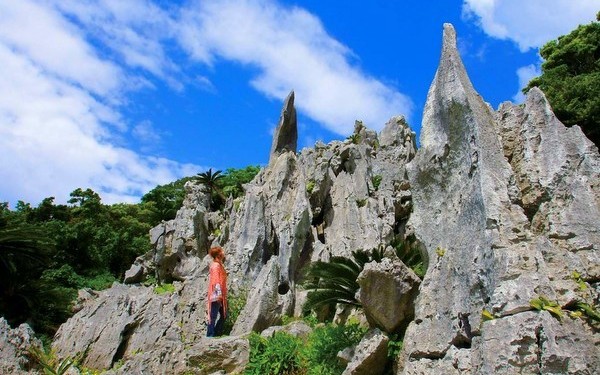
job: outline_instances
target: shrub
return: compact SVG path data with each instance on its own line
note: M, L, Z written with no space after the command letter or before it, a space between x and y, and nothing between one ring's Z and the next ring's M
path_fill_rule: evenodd
M337 358L337 353L345 348L357 345L366 332L366 328L362 327L357 324L337 325L330 323L322 326L316 327L309 337L306 345L303 349L301 354L307 367L307 374L312 375L327 375L342 374L344 367Z
M246 304L248 291L245 289L240 290L229 294L227 303L228 309L227 314L227 318L224 325L223 332L224 335L229 335L240 313Z
M272 337L265 339L256 333L252 333L249 337L250 345L250 359L245 371L245 375L265 375L296 374L300 372L301 364L299 354L301 343L300 339L284 332L276 332Z
M175 289L174 285L169 283L164 283L166 284L162 284L155 286L154 291L157 294L162 295L160 294L172 293L176 290Z

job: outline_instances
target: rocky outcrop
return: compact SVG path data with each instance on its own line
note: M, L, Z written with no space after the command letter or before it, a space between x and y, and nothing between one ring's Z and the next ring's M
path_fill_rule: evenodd
M358 298L371 325L379 327L386 332L393 333L412 320L414 313L414 300L417 295L420 282L418 276L398 259L385 258L380 262L370 262L365 265L357 280L360 287L358 294Z
M534 90L526 103L540 108L524 116L506 104L497 116L474 90L457 52L454 30L451 25L445 25L442 58L429 93L424 113L421 140L422 147L408 166L414 209L408 224L428 251L429 267L416 302L415 319L406 332L399 373L480 373L497 372L500 367L504 373L544 372L546 368L559 369L558 373L594 373L600 370L600 362L591 349L600 342L598 334L583 320L556 325L548 315L529 312L531 300L542 294L566 307L584 297L571 276L572 271L584 272L590 277L589 269L598 266L598 242L592 242L599 230L598 203L598 154L577 134L578 129L564 129L544 103L541 92ZM566 185L572 181L586 181L588 186L574 187L583 193L574 197ZM546 140L548 148L555 141L563 147L553 151L530 144L544 144L542 138L556 136L557 140ZM579 220L589 225L574 225L568 230L560 224ZM482 321L483 310L493 313L498 319ZM581 353L580 357L566 358L565 353L570 350ZM537 174L528 175L527 170L538 170ZM594 206L579 211L585 204Z
M0 317L0 374L13 374L18 375L22 374L35 373L32 369L35 363L29 351L32 348L42 349L42 345L41 341L35 337L32 329L26 324L22 324L16 328L11 328L3 317Z
M281 112L280 119L274 135L270 155L270 160L273 160L283 153L287 152L291 152L295 153L297 148L297 141L298 135L296 110L294 104L295 93L292 90L285 100L283 108Z
M208 266L208 256L204 261L199 263L195 274L190 276L186 283L177 282L172 285L175 291L171 292L144 286L116 284L111 288L89 297L79 312L60 327L54 339L53 346L58 356L62 358L84 353L83 366L96 369L108 369L118 362L127 362L129 366L118 369L117 373L127 373L126 368L143 369L151 373L160 373L168 369L173 372L185 369L185 346L200 340L206 333L205 316L206 274Z
M353 350L353 354L350 361L341 375L364 375L383 374L387 361L388 344L389 340L387 336L378 329L373 329L366 334Z

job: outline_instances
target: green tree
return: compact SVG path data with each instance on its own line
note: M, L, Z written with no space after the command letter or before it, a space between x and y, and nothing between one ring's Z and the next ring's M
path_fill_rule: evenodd
M219 205L224 203L226 199L221 187L220 182L225 176L221 174L223 172L220 170L213 172L211 167L208 171L199 173L197 174L196 179L199 183L203 184L208 191L210 197L209 204L209 210L211 209L214 201L216 201L218 207ZM219 201L214 197L215 193L218 197Z
M531 80L528 85L523 91L527 92L533 87L539 87L545 94L558 118L567 126L579 125L586 136L600 148L600 22L592 22L586 25L581 25L570 33L548 43L541 48L540 54L544 60L541 75ZM597 15L597 20L600 21L600 11Z
M256 175L260 172L260 166L248 166L245 168L240 169L228 168L226 171L223 178L220 182L222 186L223 193L227 196L232 196L235 198L240 196L244 194L243 185L253 180Z
M192 179L191 177L186 177L168 184L160 185L151 190L141 198L141 202L146 205L147 209L153 212L154 217L152 218L154 222L158 223L163 220L167 221L175 218L177 212L182 206L185 195L185 191L184 187L185 183Z

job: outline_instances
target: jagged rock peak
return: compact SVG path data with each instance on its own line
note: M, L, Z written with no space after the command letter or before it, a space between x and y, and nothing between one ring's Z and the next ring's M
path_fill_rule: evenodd
M281 113L279 122L274 135L270 155L270 161L281 154L289 151L296 152L298 135L297 128L297 116L294 104L295 95L293 89L285 100Z

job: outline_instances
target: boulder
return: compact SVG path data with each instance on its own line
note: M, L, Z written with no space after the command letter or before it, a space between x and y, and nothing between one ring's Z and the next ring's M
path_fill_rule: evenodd
M313 330L310 326L303 321L295 321L283 326L272 326L266 329L261 332L261 336L267 338L272 337L275 333L280 332L284 332L301 339L305 341L309 338L308 337Z
M0 316L0 373L5 374L13 374L18 375L31 373L32 369L37 365L29 352L30 348L36 348L41 349L42 345L41 341L35 337L32 329L26 324L22 324L15 328L11 328L6 320Z
M378 329L373 329L367 333L355 348L351 359L342 374L345 375L374 375L383 374L387 361L388 344L389 340L387 336Z
M249 360L249 343L247 338L232 336L227 337L211 338L205 338L200 341L187 350L185 355L186 367L189 369L197 369L197 374L211 374L219 372L230 374L242 374Z
M283 310L286 301L281 299L278 291L278 287L280 276L280 267L277 257L272 257L263 269L261 273L252 286L251 290L254 291L248 297L247 301L232 329L232 335L242 335L253 331L260 332L267 328L280 322L281 316L286 314Z
M370 262L365 265L357 280L360 288L357 294L366 316L371 325L378 327L389 333L393 333L414 318L414 301L419 289L420 281L418 276L398 259L385 258L380 262Z

